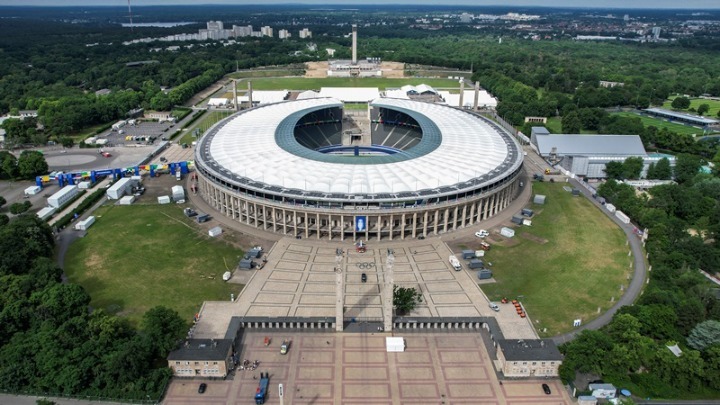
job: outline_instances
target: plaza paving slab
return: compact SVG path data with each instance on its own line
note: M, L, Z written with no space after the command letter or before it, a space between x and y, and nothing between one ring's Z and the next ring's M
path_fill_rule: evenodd
M389 405L420 404L497 404L501 405L524 404L573 404L568 395L557 380L498 381L480 333L467 332L452 334L413 333L402 335L406 344L406 352L385 352L385 337L391 334L365 334L254 332L245 332L241 344L240 359L260 360L260 367L254 371L236 370L235 374L228 380L206 381L208 387L205 394L198 394L197 390L200 380L173 380L163 403L167 405L206 404L252 404L259 374L267 372L271 379L266 404L279 404L278 384L284 384L284 404L385 404ZM292 344L287 356L279 353L280 341L290 338ZM547 383L552 391L552 395L544 395L541 383ZM264 345L265 336L272 338L269 346Z
M490 309L488 300L478 285L473 271L453 271L447 258L453 253L442 240L436 238L422 241L397 241L377 242L369 244L365 253L356 252L351 242L333 242L282 238L266 252L267 263L262 270L252 271L252 276L235 302L208 302L203 306L193 336L197 338L222 338L232 316L248 316L335 317L336 277L335 268L339 266L343 272L345 318L380 320L382 316L382 293L385 283L388 248L394 252L393 279L396 286L417 288L424 299L409 316L456 317L496 316L506 338L530 339L537 337L529 318L520 318L512 308L503 306L497 313ZM361 273L366 273L367 281L362 283ZM337 248L343 252L339 258L336 254Z

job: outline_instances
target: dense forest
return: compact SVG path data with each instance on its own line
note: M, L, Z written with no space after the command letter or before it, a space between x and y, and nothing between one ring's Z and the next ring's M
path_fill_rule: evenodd
M151 308L144 316L141 329L134 329L126 319L99 311L89 311L90 298L81 286L60 281L62 272L52 261L54 238L48 225L33 214L18 216L8 223L0 226L0 301L0 391L95 398L123 398L136 400L159 399L171 374L164 361L167 355L185 335L188 326L175 311L162 307Z

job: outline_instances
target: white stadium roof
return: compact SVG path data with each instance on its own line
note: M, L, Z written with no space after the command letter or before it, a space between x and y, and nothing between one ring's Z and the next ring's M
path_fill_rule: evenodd
M334 98L343 102L358 103L366 103L380 97L380 93L378 88L348 87L322 87L319 94L320 97L325 97Z
M277 140L283 130L292 132L295 124L305 111L309 113L319 109L343 106L339 100L330 98L316 98L279 103L245 111L219 123L216 133L209 132L207 143L198 148L198 154L220 175L242 177L283 189L295 189L310 192L362 194L411 192L453 185L486 175L482 184L492 184L522 164L522 156L510 156L508 142L515 142L510 136L501 134L483 119L463 111L436 104L388 98L374 100L370 105L408 111L432 122L437 128L428 129L442 134L439 145L413 158L378 164L359 164L353 162L353 157L348 157L348 163L335 161L331 162L292 153L279 145ZM309 155L321 153L308 150Z

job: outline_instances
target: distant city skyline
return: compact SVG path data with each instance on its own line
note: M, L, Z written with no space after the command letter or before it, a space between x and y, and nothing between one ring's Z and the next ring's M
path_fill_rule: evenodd
M591 8L644 9L720 9L720 0L688 0L680 3L675 0L637 0L630 2L626 0L597 0L592 3L592 7L575 0L451 0L444 1L432 0L298 0L291 1L285 0L141 0L131 0L132 5L136 7L144 6L199 5L281 5L285 4L292 5L302 4L306 5L341 6L346 7L364 5L436 5L449 7L456 6L491 6ZM0 6L127 6L127 0L25 0L21 2L17 0L0 0Z

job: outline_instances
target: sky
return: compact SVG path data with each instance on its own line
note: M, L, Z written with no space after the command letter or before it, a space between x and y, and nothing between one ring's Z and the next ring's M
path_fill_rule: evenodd
M448 6L452 5L467 6L533 6L556 7L587 7L591 5L595 8L649 8L656 9L660 8L671 9L720 9L720 0L686 0L682 1L672 0L596 0L589 2L574 0L131 0L132 6L155 5L186 5L209 4L300 4L339 5L348 6L352 5L383 4L436 5ZM127 6L127 0L0 0L0 6Z

